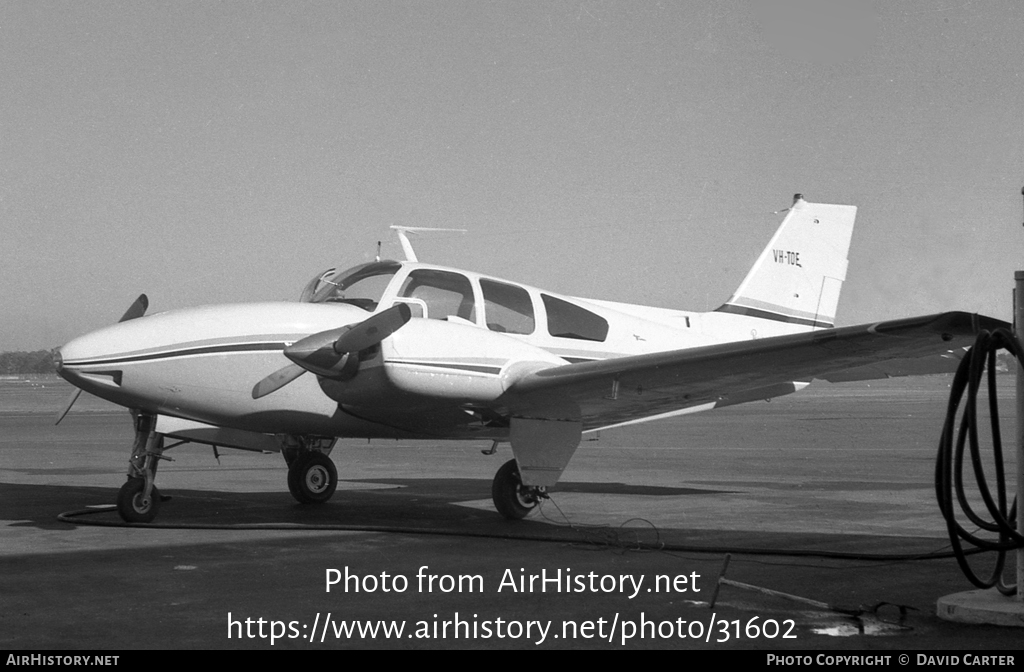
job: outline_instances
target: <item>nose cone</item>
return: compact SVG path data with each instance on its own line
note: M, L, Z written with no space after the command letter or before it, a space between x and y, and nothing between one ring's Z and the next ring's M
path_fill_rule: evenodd
M72 366L65 366L63 359L63 348L56 353L54 357L56 372L65 380L78 387L82 387L82 378L78 369Z
M63 363L63 354L62 349L58 349L54 354L53 358L56 372L63 378L74 385L74 380L69 377L70 371L66 370Z
M64 360L83 361L109 354L109 342L90 338L96 334L102 332L109 332L119 325L112 326L76 339L67 344L58 351L56 358L56 365L58 372L64 370ZM135 320L144 316L149 304L148 297L142 293L129 307L119 320L119 324ZM120 329L118 334L130 333Z
M365 311L348 305L275 302L208 306L157 313L118 323L78 337L60 348L60 374L71 383L95 395L125 406L175 414L191 413L192 419L223 419L223 413L243 414L252 410L246 406L232 406L237 397L251 405L253 384L286 362L281 350L310 335L358 321Z
M145 319L140 319L130 322L115 324L73 339L59 349L59 370L63 371L98 362L144 347L139 326Z
M136 324L142 319L113 325L78 337L60 347L55 357L56 368L59 375L72 384L100 396L105 396L102 390L120 386L122 373L117 363L126 351L137 350L140 346L140 332Z

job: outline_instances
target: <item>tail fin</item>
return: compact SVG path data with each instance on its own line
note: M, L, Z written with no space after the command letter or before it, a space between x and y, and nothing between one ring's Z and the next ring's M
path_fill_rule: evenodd
M777 321L812 328L830 328L834 326L841 286L846 274L848 253L856 214L856 206L808 203L797 193L793 204L776 233L734 294L717 311Z

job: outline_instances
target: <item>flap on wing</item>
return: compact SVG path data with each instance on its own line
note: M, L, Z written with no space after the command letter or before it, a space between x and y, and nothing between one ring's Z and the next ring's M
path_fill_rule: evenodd
M928 375L955 372L967 350L961 348L940 354L916 358L893 359L816 376L817 379L833 382L846 382L920 375Z
M512 413L545 418L545 408L558 407L557 418L575 417L582 420L587 429L699 405L741 403L750 391L792 381L827 380L855 380L947 371L944 355L968 345L979 330L1009 327L1002 321L962 312L948 313L681 350L662 352L549 368L525 376L510 387L505 400Z

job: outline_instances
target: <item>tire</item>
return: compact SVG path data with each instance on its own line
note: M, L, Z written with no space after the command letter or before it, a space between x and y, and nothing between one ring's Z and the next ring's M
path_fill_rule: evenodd
M143 501L143 496L145 489L145 479L136 477L130 479L120 488L117 498L117 509L119 514L124 521L130 523L148 523L154 520L159 510L161 500L161 496L158 490L154 485L148 502Z
M307 452L301 455L294 461L289 469L288 478L289 491L298 502L304 504L319 504L327 502L333 495L337 486L337 470L328 456L318 452Z
M287 481L288 488L290 493L296 501L302 503L297 483L298 479L295 466L295 459L292 462L288 464Z
M516 461L512 459L505 463L497 472L492 484L492 500L498 512L505 518L509 520L519 520L527 516L537 505L537 500L527 487L523 486Z

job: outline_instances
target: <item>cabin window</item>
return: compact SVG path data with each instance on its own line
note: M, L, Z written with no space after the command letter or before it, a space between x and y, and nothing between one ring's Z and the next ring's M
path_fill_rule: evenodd
M360 265L333 275L326 273L311 281L303 295L312 294L309 300L314 303L347 303L371 312L376 310L380 300L395 274L401 267L400 263L392 261L384 261Z
M549 334L556 337L602 342L606 339L609 329L608 321L598 315L569 302L543 294L541 296L547 313Z
M411 272L403 284L399 293L401 297L419 299L426 305L428 319L447 319L451 316L467 321L476 323L475 303L472 286L467 277L453 272L429 269L418 269Z
M521 287L485 279L481 279L480 283L483 294L487 327L491 331L516 334L532 334L535 328L535 322L533 306L529 293Z

